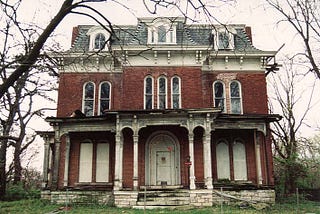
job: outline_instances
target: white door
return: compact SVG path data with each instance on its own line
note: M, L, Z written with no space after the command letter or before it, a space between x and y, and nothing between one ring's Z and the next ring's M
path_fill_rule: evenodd
M146 161L147 159L146 172L147 176L146 181L147 185L178 185L180 181L180 174L179 169L180 171L179 160L179 145L175 142L174 138L169 135L163 134L159 134L152 138L147 144L147 150Z
M174 166L172 162L171 155L169 151L158 151L156 154L156 184L159 185L164 184L168 185L172 185L173 184L172 175L174 172L173 170Z

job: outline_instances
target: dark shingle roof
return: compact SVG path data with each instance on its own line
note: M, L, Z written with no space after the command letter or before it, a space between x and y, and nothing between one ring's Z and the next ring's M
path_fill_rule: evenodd
M213 31L214 27L211 25L187 25L181 22L177 24L176 37L177 45L194 46L203 46L212 47L213 42ZM139 21L137 25L123 26L115 26L114 28L115 34L112 38L112 45L133 46L142 45L147 47L147 38L148 34L147 27L146 23ZM243 51L245 50L256 51L260 51L254 47L245 31L245 25L235 25L235 30L236 34L234 37L234 46L235 50ZM91 27L95 27L91 25L79 25L78 28L79 32L70 50L72 52L81 52L89 50L89 36L87 33Z

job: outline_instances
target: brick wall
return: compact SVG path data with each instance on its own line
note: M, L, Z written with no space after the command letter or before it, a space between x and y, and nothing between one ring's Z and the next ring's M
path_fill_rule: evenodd
M109 73L61 73L60 78L58 104L57 117L63 117L68 116L76 109L82 109L82 91L84 83L90 81L94 82L96 87L95 100L95 114L97 114L99 85L102 81L108 81L112 84L111 93L111 109L115 110L122 109L129 109L134 110L139 109L143 109L144 91L144 78L148 75L154 76L154 106L156 109L157 103L156 89L157 87L157 78L162 75L167 76L168 102L168 108L171 108L171 78L178 75L181 79L181 92L182 108L205 108L213 106L213 92L212 85L214 81L218 79L224 81L227 87L230 81L234 79L239 81L242 87L243 109L243 113L267 113L267 99L265 74L260 72L255 73L251 72L231 73L233 72L223 73L216 72L214 73L202 73L199 67L185 67L181 68L169 67L164 68L148 67L129 67L124 69L122 74L120 73L113 74ZM229 106L229 101L226 105Z

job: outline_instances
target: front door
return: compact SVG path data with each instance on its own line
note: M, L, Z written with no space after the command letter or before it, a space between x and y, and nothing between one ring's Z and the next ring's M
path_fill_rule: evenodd
M159 185L172 185L173 183L172 172L174 167L174 163L172 163L171 153L168 151L157 151L156 156L156 184Z
M147 143L146 164L146 185L176 185L180 184L180 180L179 175L180 177L179 154L179 148L178 144L175 139L171 136L166 134L159 134L150 139L151 140Z

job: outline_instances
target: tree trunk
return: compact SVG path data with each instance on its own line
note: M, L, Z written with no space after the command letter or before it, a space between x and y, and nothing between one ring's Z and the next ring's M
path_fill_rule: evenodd
M8 140L4 139L1 141L0 150L0 200L3 200L6 193L6 158L7 146Z

